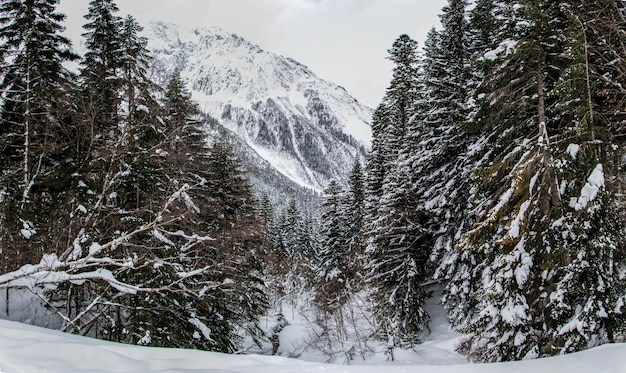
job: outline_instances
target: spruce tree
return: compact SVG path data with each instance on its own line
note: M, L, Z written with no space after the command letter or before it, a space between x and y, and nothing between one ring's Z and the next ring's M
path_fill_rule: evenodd
M410 119L413 114L413 105L418 95L417 68L418 57L417 54L417 42L413 40L407 35L403 34L398 37L394 42L392 48L388 50L390 60L394 63L393 75L384 100L390 110L392 127L388 130L390 135L388 147L401 138L406 131Z
M373 115L372 124L373 142L367 165L368 176L367 184L368 194L370 198L370 210L382 194L382 186L388 170L395 162L398 156L398 144L400 144L411 118L414 114L413 108L418 92L417 70L418 66L417 43L404 33L395 40L392 48L388 50L390 60L394 63L393 76L382 103L378 106Z
M576 72L581 60L576 55L589 46L569 30L579 29L581 22L571 15L571 3L537 2L521 1L498 10L511 16L507 20L517 26L503 29L511 32L493 56L497 62L493 64L483 82L487 101L479 112L478 120L489 132L482 165L475 171L477 200L482 200L481 212L473 229L464 235L459 244L459 249L479 254L482 286L469 295L480 300L478 314L465 329L471 336L464 347L473 358L488 361L508 360L570 352L615 339L614 331L624 322L619 309L622 278L610 275L621 272L620 258L623 254L623 243L617 232L621 229L613 208L620 179L613 160L618 146L605 130L610 121L593 119L597 91L593 76Z
M454 247L460 235L469 229L472 223L474 208L469 200L470 181L476 145L479 141L479 133L470 120L476 83L472 74L473 58L478 52L470 50L470 30L466 15L467 2L454 0L445 7L441 16L442 30L433 29L428 33L418 73L419 94L413 104L415 113L410 123L402 149L404 160L397 163L406 163L410 171L405 171L411 178L410 193L417 198L416 211L428 225L423 228L433 233L429 244L433 249L431 259L434 265L434 276L448 285L444 293L444 303L450 314L450 321L454 324L461 323L468 318L466 310L471 307L471 298L459 293L458 288L467 288L473 280L467 271L474 271L472 256L458 251Z
M54 221L47 218L64 198L62 193L64 181L57 172L59 165L63 161L68 139L64 135L64 112L69 106L66 93L71 89L71 74L63 67L63 63L78 58L72 53L70 40L60 34L64 29L61 23L66 17L56 11L57 0L12 1L0 3L0 57L2 69L0 76L0 183L3 186L0 207L0 240L5 248L1 267L7 271L40 256L41 252L31 250L44 245Z
M248 335L258 344L263 335L259 323L259 316L265 313L268 303L264 280L265 276L262 264L262 255L265 250L264 228L256 215L256 202L248 181L245 177L238 158L234 154L231 146L223 137L213 144L209 150L204 173L192 171L189 176L193 178L196 191L192 191L201 207L195 223L200 227L205 227L208 236L214 239L194 248L193 252L199 261L213 269L199 279L199 284L215 283L216 287L208 288L206 295L214 314L213 321L218 325L226 323L227 327L225 336L235 346L240 346L243 336ZM232 353L233 348L223 349Z
M348 192L345 211L346 217L346 245L348 246L349 256L354 277L352 281L354 282L353 288L355 292L363 288L365 277L364 267L366 262L366 255L365 255L367 243L366 236L366 198L365 179L360 160L356 160L353 167L350 175Z
M122 22L120 43L122 53L121 57L120 86L122 93L121 97L125 104L126 108L125 112L126 122L128 126L134 126L136 119L137 111L144 112L154 109L156 105L156 101L152 96L153 92L157 91L156 87L147 76L149 67L151 62L151 58L147 47L148 39L139 35L143 29L132 16L128 15Z
M430 296L423 285L430 277L430 247L431 233L428 229L428 216L417 210L418 202L416 197L406 189L405 181L410 178L409 170L406 166L394 168L385 185L385 191L378 207L378 218L372 225L369 252L369 266L368 282L372 289L372 307L380 337L390 340L393 346L411 346L419 342L418 333L426 327L429 317L423 307L424 301Z
M122 18L116 15L119 9L113 0L90 0L88 12L85 16L87 22L83 27L86 31L83 35L85 39L85 46L87 50L81 62L81 75L83 88L86 99L83 105L90 122L92 136L100 138L104 137L108 145L115 141L114 133L118 124L119 86L119 70L122 66L124 59L121 37L123 23ZM89 140L94 141L95 137Z
M421 286L430 273L428 241L430 237L426 225L429 219L420 211L413 187L412 164L409 157L415 147L409 127L415 114L415 103L419 96L419 79L417 43L406 35L400 35L389 51L391 60L395 63L392 80L385 97L375 116L375 144L379 144L377 158L369 157L368 170L381 170L370 179L368 192L370 201L374 201L368 220L368 281L373 290L373 307L380 338L389 338L399 345L411 345L418 342L417 333L426 326L428 316L421 306L428 295Z
M438 45L435 50L427 49L430 53L429 58L432 67L427 69L429 88L429 100L432 106L428 118L429 124L440 131L445 132L450 128L458 125L466 119L468 94L466 86L469 79L468 71L469 57L467 42L468 34L468 26L465 13L467 5L466 0L449 0L448 5L443 8L441 18L442 28L438 36L434 38L433 43Z
M349 298L352 291L351 285L354 275L348 265L350 258L346 238L345 193L333 179L324 192L324 200L322 204L323 213L321 218L320 237L320 251L319 255L320 267L317 274L317 302L320 309L327 313L332 313L339 310Z
M388 136L391 118L388 107L382 102L373 113L371 126L372 130L372 148L368 156L366 167L367 171L367 177L366 181L367 191L367 198L368 211L372 211L382 194L382 187L388 167L389 160L391 159Z

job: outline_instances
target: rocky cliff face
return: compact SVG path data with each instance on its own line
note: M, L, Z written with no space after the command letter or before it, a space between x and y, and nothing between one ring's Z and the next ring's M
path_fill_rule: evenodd
M350 169L355 159L363 157L371 142L370 120L372 111L360 103L339 86L321 79L305 66L291 59L268 52L236 35L214 28L187 28L165 23L152 23L146 29L149 45L155 56L155 63L166 71L178 70L186 81L194 99L205 113L213 117L245 143L259 156L258 162L267 163L294 183L317 190L323 189L331 178L345 184Z

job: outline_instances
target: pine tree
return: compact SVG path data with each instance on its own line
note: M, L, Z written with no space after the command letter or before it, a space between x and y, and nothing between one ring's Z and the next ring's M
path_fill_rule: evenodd
M549 278L555 287L546 306L551 333L540 352L547 355L577 351L603 343L623 340L622 328L626 320L620 309L626 284L622 275L625 250L624 241L619 232L623 230L623 218L618 217L618 209L622 204L619 190L623 187L623 178L615 161L622 153L620 135L615 125L623 121L624 109L606 110L617 102L609 92L614 89L615 78L621 75L624 65L613 57L623 47L626 24L620 10L624 5L609 0L598 4L573 3L563 9L568 18L568 27L562 31L566 39L564 58L568 61L552 94L561 98L554 111L562 121L570 121L566 133L560 136L567 139L566 159L557 164L563 180L572 180L563 191L572 195L568 209L553 227L555 238L549 242L563 259L553 266Z
M468 34L468 26L465 14L467 0L449 0L447 5L442 10L441 21L443 29L440 33L438 51L439 55L435 54L429 57L435 68L428 71L428 77L438 79L434 81L428 80L431 85L429 95L429 99L433 105L429 114L429 121L431 125L439 128L442 132L451 127L457 126L466 120L468 95L466 85L469 79L468 71L469 57L467 42Z
M233 352L242 342L242 331L258 343L262 335L258 317L266 312L268 300L264 283L265 276L261 262L265 244L264 239L265 234L263 226L256 216L256 201L238 160L228 142L221 137L209 150L204 167L204 171L191 169L189 173L189 185L193 182L194 188L191 195L199 202L200 211L190 223L206 231L213 240L198 245L190 251L199 262L194 264L195 269L199 264L213 268L198 280L198 288L206 288L204 297L212 312L197 314L210 317L208 326L211 330L213 325L220 329L220 324L225 332L219 337L230 344L217 348L223 351ZM207 289L205 284L216 284Z
M469 199L471 174L475 149L480 137L470 118L476 81L472 73L475 56L479 54L478 46L473 46L470 27L466 15L467 1L452 0L444 8L441 16L442 30L430 30L425 42L424 55L421 69L423 94L416 103L418 114L414 119L410 133L414 138L415 150L407 149L414 172L414 194L419 195L419 207L429 215L434 233L432 245L434 250L431 258L436 266L434 277L446 283L443 301L449 313L449 319L453 325L461 324L469 318L474 301L460 290L472 288L476 274L467 273L476 270L473 256L458 251L454 247L460 235L470 228L474 215L472 203Z
M353 285L354 291L361 289L364 285L365 276L364 269L365 264L366 239L365 225L366 221L366 198L365 181L360 160L356 160L351 172L349 182L349 188L347 198L347 205L345 209L346 219L346 243L348 247L352 270L354 272Z
M385 103L387 104L391 114L391 122L393 127L388 130L390 135L389 142L400 139L406 131L409 121L413 113L412 109L418 93L417 70L417 42L413 40L407 35L403 34L398 37L394 42L392 48L388 50L390 60L394 63L393 76L385 96Z
M336 311L364 287L365 245L364 219L365 215L365 195L363 175L360 162L356 161L354 165L350 177L350 187L348 191L343 191L337 183L332 181L325 191L322 206L323 213L321 218L319 259L320 265L318 271L318 298L321 298L322 308L328 312Z
M620 310L626 286L622 273L624 257L623 221L618 218L605 176L609 174L603 164L597 164L588 176L572 209L566 212L551 228L544 237L545 244L550 246L552 255L542 265L546 272L546 281L552 290L548 296L545 313L549 332L542 344L540 355L548 355L578 351L604 343L622 340L621 331L626 322L626 318ZM577 161L565 168L579 168L586 160L593 161L595 157L587 158L585 153L593 150L585 147L576 154Z
M367 165L368 176L367 187L371 208L382 194L382 187L387 171L396 160L398 155L398 144L400 144L411 118L414 114L413 109L418 93L417 68L418 57L417 52L417 42L413 40L407 35L403 33L394 42L392 48L388 50L389 58L394 64L393 76L382 103L376 108L372 120L373 142Z
M469 44L468 51L472 62L479 61L485 57L485 53L495 50L499 43L496 36L498 31L499 22L495 15L496 7L496 0L477 0L475 6L470 12L469 16L468 33Z
M132 126L136 120L137 111L144 112L156 107L156 101L152 96L153 92L157 91L156 87L150 80L147 75L151 60L147 47L148 39L139 34L143 29L132 16L129 15L123 20L121 28L121 38L120 43L122 53L121 58L121 71L120 88L122 92L122 98L126 104L126 121L128 126Z
M431 233L424 227L428 226L427 216L417 211L417 200L406 188L404 183L410 176L406 167L396 167L385 185L385 190L378 209L378 219L373 223L374 229L371 233L371 244L368 250L370 259L368 281L373 290L373 311L381 337L390 339L394 345L401 346L413 345L419 342L418 333L426 327L429 317L422 305L429 295L423 286L430 276L430 249L429 245Z
M279 247L274 249L282 252L284 273L283 276L283 293L291 297L296 297L300 295L304 289L310 288L314 279L314 270L318 264L316 255L319 250L305 219L297 204L296 199L290 199L289 203L284 211L280 220L278 229L280 237Z
M371 126L372 130L372 148L368 156L366 167L367 171L367 200L368 210L372 211L382 194L382 187L391 156L388 145L390 142L388 138L388 129L390 126L390 112L385 104L381 103L373 113Z

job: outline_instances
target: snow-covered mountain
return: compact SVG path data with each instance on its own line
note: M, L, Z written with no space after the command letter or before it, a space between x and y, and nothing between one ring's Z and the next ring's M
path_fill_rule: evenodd
M369 123L373 111L360 103L339 86L319 78L307 67L291 59L268 52L236 35L217 28L189 28L158 22L149 24L145 31L157 65L170 72L177 69L188 84L193 98L204 112L217 120L251 147L258 155L291 180L301 185L321 191L331 178L344 182L355 159L364 155L371 143L371 129Z

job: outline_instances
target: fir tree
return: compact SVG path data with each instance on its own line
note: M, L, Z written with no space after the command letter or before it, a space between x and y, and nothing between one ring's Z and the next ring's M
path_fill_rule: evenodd
M511 14L515 32L502 47L482 85L491 89L479 120L491 130L485 165L476 171L478 177L476 191L483 194L483 209L473 229L465 234L458 245L460 249L480 254L482 287L472 295L480 300L478 316L464 329L472 335L465 347L473 358L489 361L507 360L569 352L614 339L613 331L623 322L619 310L619 293L623 287L620 276L605 275L620 272L620 264L612 259L623 255L623 244L616 232L621 229L612 209L614 186L606 187L605 180L619 179L606 175L615 173L611 153L619 147L606 136L601 143L594 143L607 122L589 121L593 117L595 90L592 78L576 72L579 62L569 45L587 46L567 31L579 24L570 17L568 4L522 1L499 10L503 14ZM576 281L584 277L590 288Z
M418 60L417 51L417 42L413 40L407 35L403 34L398 37L394 42L392 48L388 50L390 60L394 63L393 76L385 96L385 102L390 110L392 127L388 129L389 139L389 146L396 143L405 133L410 119L412 115L413 104L417 97L417 90L418 86L417 77L417 64Z
M414 345L419 342L418 333L426 327L429 317L422 305L429 295L423 286L430 276L430 233L426 227L428 226L427 216L417 211L417 201L403 184L410 176L406 167L396 167L385 185L385 191L378 209L378 219L372 223L374 228L371 234L371 244L368 250L370 259L368 281L373 290L373 311L381 337L391 339L393 344L400 346Z
M346 245L348 246L349 256L354 277L352 281L354 282L353 288L355 292L363 287L365 277L364 268L366 260L365 256L366 246L366 234L365 229L366 207L365 181L360 160L356 160L353 167L350 175L348 192L345 211L346 217Z
M348 300L352 291L351 283L354 276L347 264L350 258L346 241L346 232L345 199L344 192L335 181L331 181L324 192L324 201L322 205L323 213L321 218L322 223L320 230L321 241L320 259L320 268L317 275L318 279L317 302L322 310L328 313L332 313L340 309L343 304Z
M55 170L63 160L66 143L62 119L69 104L66 98L71 86L71 75L62 64L78 57L72 53L69 39L59 34L64 30L61 23L66 17L56 11L57 0L12 1L0 3L0 57L2 68L0 75L0 170L0 183L3 187L0 209L0 241L6 249L2 267L6 270L40 256L41 252L31 251L50 238L47 234L53 222L48 216L53 213L54 206L64 198L53 187L63 184ZM35 211L35 206L39 206L39 211Z
M415 147L413 141L415 137L409 132L409 126L415 114L415 103L419 96L419 79L417 43L405 35L401 35L389 51L391 60L395 63L392 80L385 97L374 118L375 145L378 145L376 158L370 156L368 169L378 173L370 176L369 197L371 201L378 199L373 205L368 219L369 263L368 281L373 288L373 304L380 337L393 339L398 345L411 345L418 342L417 333L424 328L429 318L421 306L427 295L421 285L430 274L429 257L430 253L427 242L430 238L425 225L429 219L420 212L413 190L412 166L408 156Z
M137 110L145 112L157 106L152 92L157 91L156 87L150 80L147 75L151 60L147 46L148 42L146 38L138 35L143 29L132 16L128 16L122 21L121 32L121 71L120 88L122 92L122 98L125 102L126 106L126 122L128 126L132 126L136 120Z
M388 138L388 133L390 125L390 113L387 106L382 102L376 109L373 114L371 128L372 126L372 148L369 154L366 167L367 169L367 197L368 210L372 211L382 194L382 187L391 156L388 145L390 142Z
M118 91L119 85L119 70L122 66L124 59L121 37L122 33L122 18L116 15L119 10L113 0L92 0L89 4L88 13L84 16L88 22L82 27L87 31L83 34L87 50L81 62L81 73L83 88L87 99L84 106L91 123L91 133L95 136L108 136L110 141L115 141L108 132L115 131L117 124L119 97Z
M434 232L432 261L436 263L435 278L447 281L443 302L448 310L451 323L456 326L471 317L472 299L458 290L473 287L475 277L470 274L475 269L473 256L458 251L454 248L459 236L471 227L473 216L473 206L469 200L470 182L475 146L479 139L477 131L471 123L470 116L476 81L471 72L474 56L481 52L471 50L471 34L466 15L467 2L454 0L444 7L441 17L442 29L438 31L433 29L427 34L422 72L423 96L416 104L420 112L413 122L411 133L415 138L416 150L409 151L414 171L415 194L420 196L420 207L431 216Z

